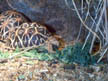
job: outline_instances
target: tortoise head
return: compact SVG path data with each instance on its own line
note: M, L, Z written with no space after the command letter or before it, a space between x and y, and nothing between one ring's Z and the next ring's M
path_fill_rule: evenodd
M53 52L54 53L59 47L59 42L55 37L51 36L48 40L47 43L47 47L48 51L52 53Z

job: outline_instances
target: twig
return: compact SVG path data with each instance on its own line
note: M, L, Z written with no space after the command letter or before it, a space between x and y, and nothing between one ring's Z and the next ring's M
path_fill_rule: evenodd
M80 15L74 2L74 0L72 0L74 7L79 18L82 23L87 30L88 30L95 36L99 39L100 43L100 49L101 47L101 41L99 36L86 25L82 19ZM99 49L99 51L100 51L100 50Z
M108 48L106 48L103 53L102 53L100 58L98 59L97 63L99 63L105 54L108 50Z
M6 1L10 8L14 9L12 10L17 10L17 8L15 8L10 4L9 0L6 0Z
M66 6L70 9L74 11L76 10L74 9L73 9L68 5L68 1L66 0L65 0ZM87 8L85 7L83 8L77 9L81 11Z
M96 32L98 32L102 18L103 14L105 10L105 7L103 7L103 8L100 15L98 22L96 25L95 33ZM92 41L90 49L90 54L92 51L92 50L96 36L97 35L94 35Z
M11 59L24 53L34 48L36 48L42 46L44 44L40 44L42 45L36 46L29 47L18 53L13 53L12 55L14 56L11 56L7 59Z
M98 15L102 5L101 2L99 2L98 6L97 4L97 9L95 9L96 11L95 15L96 15L94 19L92 17L90 14L89 12L89 15L93 22L91 26L91 30L96 24L96 20L98 17ZM83 45L82 49L84 49L85 46L87 42L89 37L90 37L91 33L90 31L87 36ZM101 4L101 6L99 5Z

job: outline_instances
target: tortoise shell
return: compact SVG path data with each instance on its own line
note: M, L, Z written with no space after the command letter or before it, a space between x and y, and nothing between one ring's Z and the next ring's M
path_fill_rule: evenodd
M9 32L9 35L6 40L7 45L11 47L12 48L17 48L15 47L22 48L33 46L36 45L34 46L38 46L45 43L50 37L52 37L51 33L50 33L46 27L35 22L31 23L24 23L19 27L14 29L16 30L13 32Z
M22 14L22 13L14 11L15 10L9 10L7 11L6 11L0 14L0 36L2 37L0 37L2 40L6 38L8 36L9 32L12 32L16 30L13 28L18 28L22 23L30 21Z

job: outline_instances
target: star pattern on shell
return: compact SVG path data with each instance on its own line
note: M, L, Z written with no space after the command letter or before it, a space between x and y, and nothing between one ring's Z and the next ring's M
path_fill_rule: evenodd
M37 46L37 47L41 45L47 46L46 47L47 49L52 51L54 49L51 47L56 46L60 45L59 44L59 43L56 39L56 38L52 36L51 32L48 31L47 27L36 22L29 22L29 20L21 13L16 11L10 10L8 11L6 11L0 14L0 40L4 42L2 43L7 47L11 49L16 49L17 47L22 49L28 47Z

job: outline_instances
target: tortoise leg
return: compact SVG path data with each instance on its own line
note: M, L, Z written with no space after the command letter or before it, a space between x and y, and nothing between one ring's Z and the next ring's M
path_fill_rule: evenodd
M49 42L47 42L46 46L46 50L47 49L49 53L55 53L55 51L54 51L51 43Z
M54 50L59 48L59 41L54 37L50 37L47 42L46 45L46 49L47 47L48 52L53 53L57 52L55 51L57 50Z

